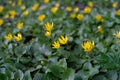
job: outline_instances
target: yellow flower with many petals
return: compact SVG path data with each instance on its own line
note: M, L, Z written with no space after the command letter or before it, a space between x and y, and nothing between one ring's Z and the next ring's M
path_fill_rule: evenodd
M0 13L4 10L4 6L0 6Z
M93 2L91 0L89 3L88 1L88 6L91 7L93 7Z
M113 9L114 8L117 8L118 4L116 2L112 4Z
M44 20L46 16L43 14L42 14L38 16L38 20L41 21L43 21Z
M19 22L17 25L18 30L19 29L22 29L23 27L23 22Z
M79 10L78 6L77 8L76 6L74 9L74 12L78 12Z
M3 19L0 18L0 26L4 23Z
M57 41L52 44L53 47L51 48L56 48L56 49L60 48L60 44L59 41Z
M120 31L117 32L113 34L116 36L116 38L120 39Z
M57 2L55 5L56 8L57 6L57 9L60 5L61 4Z
M11 16L14 16L18 13L14 10L10 10L9 13Z
M78 20L82 20L84 18L83 14L78 14L77 17Z
M35 3L31 8L32 11L36 11L38 9L39 5L39 3Z
M15 36L14 35L14 39L17 41L21 41L22 39L22 35L23 34L19 33Z
M44 27L45 30L51 32L53 27L53 23L51 23L47 22Z
M71 18L76 18L76 14L74 13L72 13L71 16Z
M21 10L25 10L26 8L26 6L24 4L22 7L21 5Z
M41 5L39 8L40 12L41 11L44 9Z
M29 13L28 10L24 11L23 14L24 16L28 16Z
M52 7L51 10L51 12L55 14L57 12L58 8L59 7Z
M5 14L4 17L6 19L10 18L9 17L9 14Z
M14 2L12 0L8 0L8 3L11 4Z
M104 33L103 28L100 26L98 26L98 32L103 33Z
M94 41L85 41L84 43L83 41L82 47L84 50L84 51L88 52L92 51L92 50L94 47Z
M72 11L72 7L68 6L67 5L66 9L69 13L70 12Z
M116 11L116 15L119 16L120 16L120 9Z
M11 41L12 39L12 34L10 33L6 35L5 38L6 40Z
M87 14L89 14L91 12L92 8L90 7L85 7L83 12Z
M13 15L11 15L10 18L13 19L16 17Z
M17 5L20 6L21 6L22 2L22 0L18 0Z
M103 22L104 20L102 16L98 14L97 16L96 14L96 20L100 22Z
M50 35L51 37L51 32L47 31L46 30L45 36L49 37Z
M68 36L64 36L66 37L62 36L58 39L61 45L62 43L63 45L68 43Z
M42 1L44 2L44 4L50 3L48 2L51 0L46 0Z
M14 10L10 10L9 12L11 20L12 19L14 19L17 14L18 13Z

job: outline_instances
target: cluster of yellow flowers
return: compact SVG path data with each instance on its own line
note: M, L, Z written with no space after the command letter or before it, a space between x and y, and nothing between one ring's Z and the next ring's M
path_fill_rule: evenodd
M18 34L13 36L12 33L10 33L6 35L5 38L6 40L10 41L14 38L15 41L21 41L22 39L22 34L20 33L16 33Z
M78 13L80 14L72 13L71 16L71 18L77 18L79 20L83 20L84 16L85 15Z
M51 23L47 22L44 27L44 30L46 30L45 35L46 36L48 37L51 36L51 32L53 28L53 23Z
M76 13L80 10L78 9L80 8L76 7L75 6L74 11L71 15L71 18L77 18L79 20L83 20L84 16L82 13L78 13L78 14ZM92 9L93 5L94 7L93 2L89 1L91 2L88 2L88 6L85 7L83 11L84 14L88 14L91 13ZM66 6L66 10L69 12L73 11L72 10L72 7L68 6L67 8Z
M63 37L65 36L60 36L62 37L58 38L59 39L52 44L53 47L51 48L56 48L56 49L60 48L60 45L64 45L68 43L68 36Z

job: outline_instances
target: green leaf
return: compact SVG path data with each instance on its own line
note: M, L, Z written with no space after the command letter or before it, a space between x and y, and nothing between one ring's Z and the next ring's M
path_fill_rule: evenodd
M20 57L24 54L26 53L26 47L24 46L19 46L15 48L15 54L19 57Z
M36 73L33 79L34 80L42 80L42 77L43 75L39 73Z
M62 72L63 72L63 68L61 66L57 65L50 65L49 68L52 73L55 77L60 77Z
M69 68L67 69L66 69L62 76L63 80L74 80L75 74L75 70Z
M109 80L117 80L118 78L117 71L115 70L112 70L108 71L106 75Z
M24 75L23 80L32 80L31 73L30 75L30 71L26 71Z
M0 73L0 80L8 80L8 78L6 74Z

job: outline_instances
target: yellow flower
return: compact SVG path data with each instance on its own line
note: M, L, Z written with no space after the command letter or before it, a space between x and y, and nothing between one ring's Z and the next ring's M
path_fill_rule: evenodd
M56 7L52 7L51 10L51 12L55 14L57 12L58 8Z
M0 13L3 11L4 7L5 6L0 6Z
M12 4L12 7L16 7L14 6L16 5L14 1Z
M12 34L10 32L9 34L5 36L5 39L9 41L13 40L12 39Z
M45 0L43 1L44 3L45 4L49 3L49 0Z
M116 36L116 38L120 39L120 31L117 32L113 34Z
M45 19L45 15L43 14L42 14L38 16L38 20L41 21L43 21Z
M113 9L114 8L117 8L118 4L116 2L112 4Z
M118 43L120 43L120 39L119 38L117 39Z
M45 61L41 60L43 61L39 62L43 65L45 65Z
M103 28L100 26L98 26L98 32L103 33L104 33Z
M14 2L11 0L9 0L8 3L11 4Z
M88 6L91 7L93 7L93 2L91 0L89 3L88 1Z
M83 41L82 47L84 50L84 51L88 52L92 51L92 50L94 47L94 41L85 41L84 43Z
M62 44L67 44L68 42L68 38L69 37L65 36L66 37L62 36L58 39L61 45Z
M49 37L50 35L51 37L51 32L47 31L46 30L45 36Z
M9 14L5 14L4 17L6 19L10 18L9 17Z
M60 48L60 44L59 41L57 41L52 44L53 47L51 48L56 48L56 49Z
M11 15L10 18L13 19L16 17L13 15Z
M36 11L39 6L39 3L35 3L31 8L32 11Z
M78 6L77 8L76 6L74 9L74 12L78 12L79 10Z
M15 36L14 35L14 39L17 41L23 40L22 39L22 35L23 34L19 33Z
M0 18L0 26L4 23L3 19Z
M71 18L75 18L76 16L75 12L74 14L73 12L71 15Z
M56 8L57 6L57 9L60 5L61 4L57 2L55 5Z
M78 20L82 20L84 18L83 14L78 14L77 17Z
M9 13L11 16L14 16L18 13L14 10L10 10Z
M90 8L92 7L85 7L83 12L87 14L90 13L92 9Z
M9 12L11 20L12 19L14 19L17 13L15 10L10 10Z
M100 22L103 22L104 20L102 16L98 14L97 16L96 14L96 20Z
M51 23L47 22L45 25L44 29L47 31L51 32L51 31L53 27L53 23Z
M116 15L119 16L120 16L120 9L116 11Z
M72 7L68 6L67 5L66 9L69 13L70 12L72 11Z
M19 29L22 29L23 27L23 23L21 22L20 21L17 25L18 30Z
M24 4L21 8L21 10L25 10L26 8L26 6Z
M39 8L40 12L41 11L44 9L41 5Z
M17 2L18 6L21 6L22 2L22 0L18 0L18 4Z
M28 16L29 13L28 10L24 11L23 14L24 16Z

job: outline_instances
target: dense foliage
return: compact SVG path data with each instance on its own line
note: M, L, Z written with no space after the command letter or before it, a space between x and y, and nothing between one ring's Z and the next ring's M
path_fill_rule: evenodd
M116 0L0 0L0 80L120 80L120 23L120 2Z

